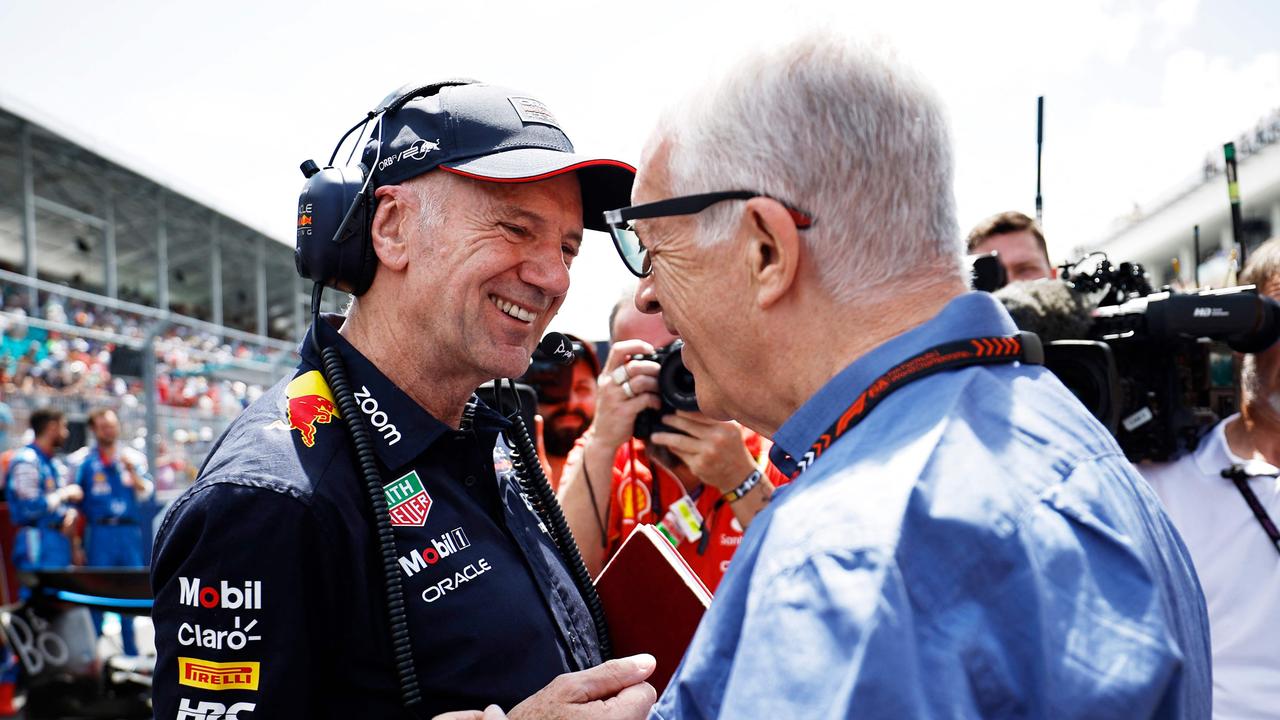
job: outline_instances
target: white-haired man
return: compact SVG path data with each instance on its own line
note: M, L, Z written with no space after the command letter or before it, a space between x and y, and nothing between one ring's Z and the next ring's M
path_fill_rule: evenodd
M1280 484L1275 475L1280 464L1280 346L1279 342L1264 351L1243 357L1241 412L1222 420L1192 451L1175 462L1141 467L1185 540L1203 584L1211 626L1214 669L1214 719L1237 720L1274 717L1280 704L1280 644L1276 644L1273 629L1280 612L1280 539ZM1252 253L1239 279L1242 284L1254 284L1263 295L1280 300L1280 239L1271 239ZM1238 467L1242 475L1229 481L1222 473Z
M950 145L940 105L920 80L883 55L819 35L747 62L663 120L644 153L630 207L606 213L623 259L638 276L637 307L663 314L670 329L681 336L703 408L711 417L732 417L774 439L773 462L794 478L753 521L677 673L654 710L660 718L1207 717L1211 701L1205 604L1188 556L1157 502L1110 436L1048 371L1034 365L1037 342L1020 336L1003 308L986 294L966 292L962 244L954 218Z

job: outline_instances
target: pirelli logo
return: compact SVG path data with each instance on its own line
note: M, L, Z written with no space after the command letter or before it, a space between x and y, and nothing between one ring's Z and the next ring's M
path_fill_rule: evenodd
M211 690L257 690L259 685L260 662L234 662L220 663L179 656L179 681L181 685Z

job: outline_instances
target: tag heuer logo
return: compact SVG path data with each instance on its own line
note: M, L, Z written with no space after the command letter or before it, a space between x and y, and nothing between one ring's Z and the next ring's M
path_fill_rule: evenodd
M383 486L392 525L398 527L423 527L432 502L415 471L411 472L394 481Z

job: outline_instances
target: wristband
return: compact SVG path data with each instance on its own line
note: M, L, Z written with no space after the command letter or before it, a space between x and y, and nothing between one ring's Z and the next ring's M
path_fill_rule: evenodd
M760 470L754 469L740 485L723 495L724 500L730 503L736 502L742 498L758 485L763 476Z

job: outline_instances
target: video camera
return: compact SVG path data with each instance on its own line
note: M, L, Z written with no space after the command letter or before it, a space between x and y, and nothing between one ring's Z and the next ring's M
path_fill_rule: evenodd
M1094 253L1081 260L1061 266L1061 279L1015 283L995 292L1021 329L1036 332L1044 342L1045 364L1115 436L1130 461L1166 461L1195 448L1204 433L1221 418L1236 411L1238 400L1234 354L1264 351L1280 338L1280 305L1248 286L1183 293L1167 288L1154 292L1141 265L1126 262L1114 267L1102 253ZM1092 272L1075 272L1080 265L1097 255L1102 257Z
M695 382L692 373L685 367L682 357L683 341L678 339L670 344L657 350L652 354L635 354L630 359L654 361L660 365L658 377L659 394L662 404L660 409L647 408L637 415L633 430L634 437L645 441L655 432L676 432L661 422L662 417L678 410L695 411L699 410L695 390Z

